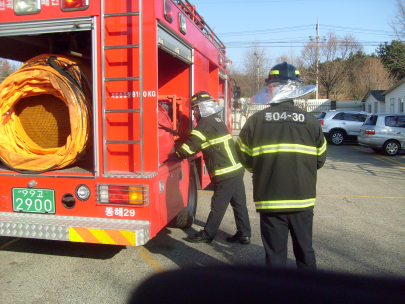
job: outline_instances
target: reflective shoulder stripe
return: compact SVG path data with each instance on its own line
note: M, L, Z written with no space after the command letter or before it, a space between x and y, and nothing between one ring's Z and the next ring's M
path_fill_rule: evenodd
M227 140L233 140L232 136L229 134L222 137L215 139L208 140L206 143L202 144L201 148L204 149L211 145L221 143Z
M322 147L317 149L317 154L320 155L322 154L326 151L327 147L327 143L325 139L324 141L324 145L323 143Z
M240 137L237 140L236 144L239 145L241 151L251 156L252 156L252 150L251 150L244 144L243 143Z
M194 135L198 137L205 142L206 141L206 137L200 132L196 130L193 130L191 133L191 135Z
M187 144L183 144L180 148L181 148L191 155L195 153L195 152L192 151Z
M239 163L235 165L230 167L219 170L216 170L214 173L214 175L220 175L234 171L238 170L238 169L242 168L242 164L240 163Z
M254 148L251 155L253 156L257 156L263 154L269 153L288 152L301 153L313 155L317 155L317 148L315 147L308 146L304 145L292 144L277 144L273 145L270 145L258 147Z
M257 209L279 209L304 208L312 206L314 206L316 198L310 198L312 199L298 200L287 200L267 201L263 201L255 202L256 208Z

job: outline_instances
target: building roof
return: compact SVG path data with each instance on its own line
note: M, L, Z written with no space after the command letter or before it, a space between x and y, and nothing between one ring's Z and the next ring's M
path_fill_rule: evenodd
M384 96L393 90L401 85L405 82L405 78L404 78L398 82L390 88L382 93L383 97Z
M370 90L365 96L362 100L362 102L365 102L371 94L377 101L385 101L385 98L382 94L387 90Z

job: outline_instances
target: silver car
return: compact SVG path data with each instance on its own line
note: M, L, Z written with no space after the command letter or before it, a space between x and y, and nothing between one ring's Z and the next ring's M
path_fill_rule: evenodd
M357 139L358 143L363 146L369 147L376 152L382 152L387 155L392 156L396 155L401 149L405 149L405 113L376 113L368 116L363 126L361 127L360 134Z
M333 144L337 145L341 145L344 140L351 139L356 140L358 135L360 134L360 129L364 122L366 118L370 113L362 111L330 110L329 111L323 112L317 117L322 126L323 132L327 140Z

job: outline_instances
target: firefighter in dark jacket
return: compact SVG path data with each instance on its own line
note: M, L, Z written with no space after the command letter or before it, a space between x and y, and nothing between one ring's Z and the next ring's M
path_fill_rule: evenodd
M260 224L262 241L265 250L267 266L280 267L286 266L288 233L290 229L297 267L316 269L316 261L312 243L313 212L316 195L317 170L322 167L326 159L326 143L321 126L316 117L295 106L293 100L315 91L316 87L312 85L303 86L303 82L299 77L299 71L292 65L285 62L272 67L266 82L266 89L258 92L263 95L267 90L270 106L252 115L243 126L236 144L236 149L240 160L247 170L253 173L253 196L257 212L260 212ZM257 96L252 97L253 103ZM259 96L261 101L264 96Z
M211 210L206 223L204 229L193 235L188 235L187 240L194 243L211 242L214 238L218 230L229 203L230 202L233 209L237 230L234 236L225 238L227 242L247 244L250 243L251 230L246 203L246 197L243 177L245 169L239 161L237 156L233 139L224 123L218 114L223 108L217 105L216 100L211 97L209 93L202 91L192 96L190 104L197 122L197 126L191 133L188 139L169 159L184 159L200 151L201 150L211 181L214 185L214 193L211 202Z

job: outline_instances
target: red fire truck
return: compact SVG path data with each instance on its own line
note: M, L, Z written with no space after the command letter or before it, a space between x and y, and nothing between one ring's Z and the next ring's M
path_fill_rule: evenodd
M226 57L225 47L188 0L0 0L0 57L25 63L16 75L10 75L0 86L1 125L0 140L0 235L5 236L132 246L143 245L168 224L181 228L191 227L197 209L197 189L206 187L210 182L201 153L181 162L163 163L175 145L180 145L186 140L195 124L187 100L197 91L208 91L224 109L221 116L231 130L231 98L232 90L226 67L230 62ZM80 104L86 108L73 108L79 102L63 90L64 83L75 82L62 79L80 64L88 86L86 102ZM67 165L57 159L54 166L31 166L30 159L36 159L39 165L54 161L43 154L59 151L74 137L70 132L84 133L85 142ZM67 125L69 131L64 142L57 141L53 146L44 146L31 135L37 133L44 141L52 137L45 129L50 126L60 137L61 125ZM25 138L25 144L37 147L37 155L30 150L26 155L19 154L21 138ZM64 114L55 115L45 102L49 102L59 109L66 107ZM40 68L44 69L42 88L35 75ZM79 128L73 121L72 114L80 120ZM53 123L41 121L48 115ZM31 113L39 108L37 117ZM62 89L55 85L56 78ZM55 152L56 160L60 152Z

